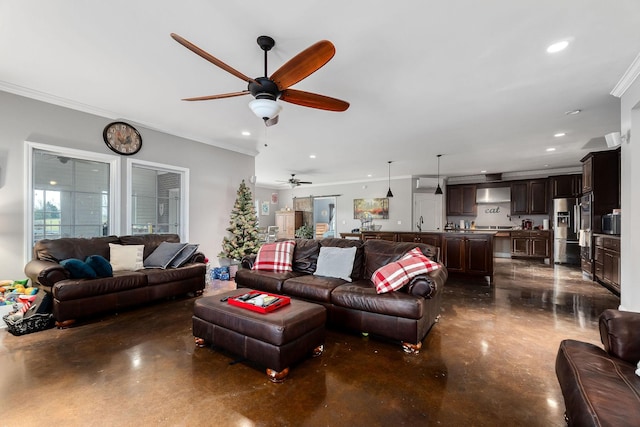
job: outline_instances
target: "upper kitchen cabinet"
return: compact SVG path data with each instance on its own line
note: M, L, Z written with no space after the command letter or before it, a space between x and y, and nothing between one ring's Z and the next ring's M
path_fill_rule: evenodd
M549 178L551 194L551 198L576 198L580 196L582 192L582 175L578 174L573 174L571 175L564 175L550 176Z
M447 187L447 216L477 216L476 193L476 185L452 185Z
M583 169L582 192L587 193L592 192L598 196L598 201L615 208L619 207L620 201L620 149L606 151L594 152L588 154L581 160Z
M517 181L511 183L511 215L547 214L549 213L548 204L548 179L534 179L536 180Z

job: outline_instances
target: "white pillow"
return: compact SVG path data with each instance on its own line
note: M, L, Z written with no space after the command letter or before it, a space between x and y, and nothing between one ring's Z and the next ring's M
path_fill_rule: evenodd
M320 250L317 262L317 267L314 275L337 278L350 282L352 281L350 275L353 269L353 264L355 257L357 248L355 247L344 248L334 247L321 247Z
M109 243L110 249L110 262L114 271L133 271L143 269L143 259L144 245L121 245Z

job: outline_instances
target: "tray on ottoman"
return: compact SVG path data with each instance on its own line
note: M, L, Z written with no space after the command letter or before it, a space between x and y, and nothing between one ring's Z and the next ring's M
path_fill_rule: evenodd
M291 299L289 304L269 313L259 313L228 304L227 299L239 295L243 290L233 290L219 294L200 298L194 302L193 333L198 347L209 345L221 348L254 362L265 366L270 380L274 382L282 382L289 371L289 367L311 354L317 356L322 354L325 334L326 309L321 305ZM247 288L244 293L253 291Z

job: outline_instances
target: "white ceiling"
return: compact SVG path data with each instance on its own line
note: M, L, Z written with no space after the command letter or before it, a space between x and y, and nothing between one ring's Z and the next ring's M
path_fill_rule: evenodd
M0 89L139 124L206 143L256 155L257 184L274 185L292 174L317 184L387 178L387 160L393 160L391 176L432 175L436 173L436 154L441 154L441 175L453 176L560 168L577 165L586 152L605 148L603 134L620 130L619 99L609 94L640 51L640 0L556 0L348 1L343 0L246 2L201 0L19 1L1 0L0 5ZM344 113L327 112L285 103L278 125L268 128L247 108L252 96L188 103L180 98L245 90L247 84L180 46L169 35L177 33L243 73L255 78L263 75L263 54L255 41L258 35L271 35L277 43L269 55L269 74L300 51L323 38L333 41L337 54L328 64L293 87L350 101L351 107ZM545 47L563 38L571 42L566 50L551 56ZM583 111L578 115L564 115L575 108ZM566 137L553 138L557 132L566 132ZM145 138L143 150L154 142Z

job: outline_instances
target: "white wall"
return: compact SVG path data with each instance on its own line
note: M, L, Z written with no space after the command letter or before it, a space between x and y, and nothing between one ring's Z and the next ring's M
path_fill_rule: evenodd
M0 91L0 279L19 279L24 277L26 242L24 226L25 184L25 174L24 143L29 141L101 153L112 154L103 142L102 133L105 126L113 120L30 99ZM247 181L255 172L255 163L253 157L218 148L145 128L132 123L142 134L143 146L136 159L189 168L190 176L189 241L199 243L201 251L211 259L215 259L221 248L222 239L226 233L238 186L243 178ZM121 195L125 195L126 169L123 161ZM120 223L125 225L125 212L120 212Z
M260 187L255 187L255 189L253 192L253 197L254 201L258 201L260 203L265 202L269 202L269 215L264 215L259 209L258 214L259 223L260 227L267 227L275 224L275 213L279 208L279 204L271 204L271 197L274 192L278 194L278 190L268 188Z
M640 80L636 79L621 98L621 133L628 136L626 142L621 143L621 219L622 223L621 242L621 309L631 311L640 312L640 271L635 264L640 258L640 244L640 227L636 226L640 223L640 186L636 186L640 179L640 149L638 145L640 141ZM636 136L633 142L634 131ZM631 166L635 164L635 169ZM632 183L636 183L635 187Z
M293 189L280 190L280 208L293 207L293 197L315 197L337 195L336 217L337 221L337 238L341 232L349 232L355 228L360 228L361 223L359 219L353 219L353 200L361 198L385 198L390 183L387 179L379 181L323 186L315 185L302 185ZM394 197L389 199L389 219L377 219L372 222L382 226L381 231L412 231L412 187L415 181L408 177L406 178L391 179L391 187Z

